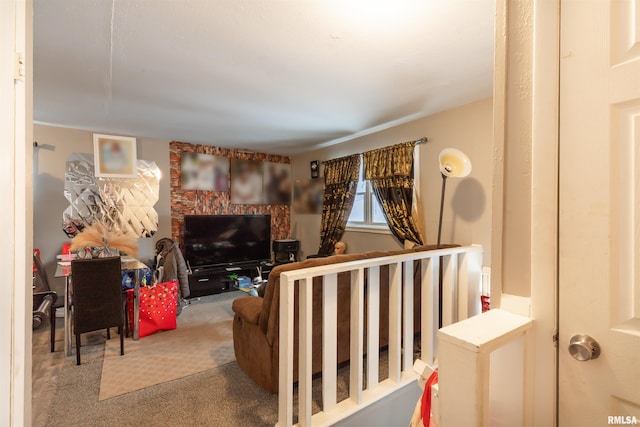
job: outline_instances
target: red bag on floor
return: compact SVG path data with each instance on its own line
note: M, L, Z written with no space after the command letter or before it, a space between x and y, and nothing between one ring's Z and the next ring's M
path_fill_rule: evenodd
M140 287L139 338L152 334L158 331L176 329L176 324L178 293L178 281L171 281L169 282L164 282L149 286ZM134 289L127 289L127 302L130 330L134 331Z

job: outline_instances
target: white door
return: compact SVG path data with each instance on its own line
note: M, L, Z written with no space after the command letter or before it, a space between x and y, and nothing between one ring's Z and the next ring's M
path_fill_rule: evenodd
M640 424L640 0L610 1L603 0L561 1L559 240L559 426L597 426L611 424ZM598 358L578 362L569 351L571 337L582 334L589 335L602 347ZM574 349L583 357L593 354L587 345L574 345Z

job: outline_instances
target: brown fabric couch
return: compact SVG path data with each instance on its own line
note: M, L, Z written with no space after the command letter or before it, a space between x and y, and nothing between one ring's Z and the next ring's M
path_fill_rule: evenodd
M233 338L236 361L249 377L269 393L278 392L279 328L279 279L282 272L298 269L418 251L435 249L435 245L428 245L407 250L340 255L323 258L308 259L304 261L277 266L270 272L263 297L241 297L233 301L232 308L235 314L233 322ZM350 272L338 274L338 350L337 360L340 364L349 360L350 334ZM322 369L322 350L321 346L322 332L322 278L318 277L313 281L313 339L312 349L313 373L319 373ZM380 348L388 345L388 267L382 267L380 274ZM414 269L414 325L415 331L419 331L420 267ZM294 379L297 380L298 321L294 325ZM297 290L294 308L297 318Z

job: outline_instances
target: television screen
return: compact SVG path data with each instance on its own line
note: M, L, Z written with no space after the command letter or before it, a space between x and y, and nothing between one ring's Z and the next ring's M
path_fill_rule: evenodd
M184 220L184 241L185 259L193 267L231 265L271 260L271 215L185 215Z

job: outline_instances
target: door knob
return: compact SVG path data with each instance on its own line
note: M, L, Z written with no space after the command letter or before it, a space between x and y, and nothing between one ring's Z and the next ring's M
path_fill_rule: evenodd
M600 346L597 341L588 335L579 334L572 337L569 344L569 351L572 357L579 361L586 361L598 358L601 351Z

